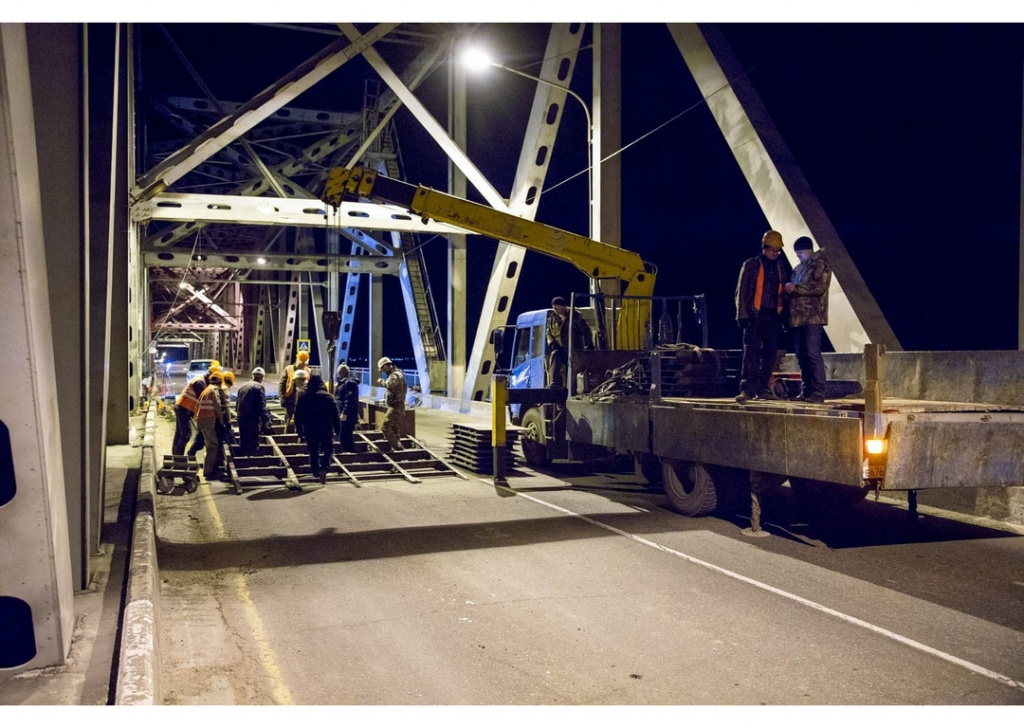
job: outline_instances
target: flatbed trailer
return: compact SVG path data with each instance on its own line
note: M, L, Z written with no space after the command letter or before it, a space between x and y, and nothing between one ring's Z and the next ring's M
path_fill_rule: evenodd
M1024 486L1024 406L997 403L942 401L882 396L882 351L870 344L862 356L868 376L863 384L852 382L863 396L846 396L815 404L783 399L740 402L721 394L722 354L703 351L653 351L633 365L633 391L606 397L602 389L585 384L581 393L544 396L543 390L511 391L509 401L522 403L513 418L524 424L523 452L534 465L551 458L585 459L592 454L611 451L634 457L638 474L651 484L661 484L674 508L689 516L701 516L732 505L755 490L765 492L788 482L798 497L829 508L855 503L873 491L905 491L913 508L917 491L926 489ZM680 395L681 387L706 394Z
M751 480L781 485L786 479L801 496L850 503L861 499L871 490L916 492L928 488L1024 486L1024 408L993 404L883 398L876 424L882 445L881 453L868 453L866 418L872 416L864 399L848 398L817 404L764 400L741 405L728 398L668 397L654 403L639 399L593 403L584 396L566 399L565 437L572 442L602 447L634 456L647 480L661 480L674 507L688 515L703 515L746 491Z

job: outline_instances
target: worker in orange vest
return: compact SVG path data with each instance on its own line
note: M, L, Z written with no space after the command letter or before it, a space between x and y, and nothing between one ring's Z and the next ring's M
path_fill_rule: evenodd
M197 410L195 418L198 428L204 439L205 455L203 470L205 478L208 482L219 479L219 469L223 464L221 442L218 432L219 427L224 427L227 422L227 413L222 405L221 393L224 380L222 373L218 371L210 374L209 383L199 398Z
M176 426L172 447L172 454L176 456L184 455L186 447L193 435L198 433L193 423L198 404L199 397L209 383L208 379L211 371L220 371L220 363L215 360L210 365L208 371L203 376L197 377L187 383L178 397L175 404ZM189 454L193 454L204 446L199 442L195 444Z

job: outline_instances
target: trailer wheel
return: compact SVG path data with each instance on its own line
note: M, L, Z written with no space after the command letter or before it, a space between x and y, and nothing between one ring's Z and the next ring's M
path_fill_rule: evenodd
M702 464L662 457L662 479L665 492L673 508L686 516L695 517L708 515L714 511L718 503L716 488L706 467Z
M519 436L524 458L529 466L536 467L543 467L550 463L545 443L544 426L544 418L538 409L529 409L522 418L521 425L525 430Z
M824 512L833 511L840 511L851 508L865 499L869 489L804 478L790 476L789 480L791 488L798 501L806 508Z

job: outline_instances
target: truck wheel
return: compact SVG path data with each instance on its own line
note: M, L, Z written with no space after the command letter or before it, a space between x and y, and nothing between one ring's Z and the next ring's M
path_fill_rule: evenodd
M661 458L662 478L665 492L673 508L684 515L692 517L704 516L713 512L718 504L716 489L708 470L702 464L667 458Z
M789 477L791 488L796 498L804 507L820 511L840 511L851 508L865 499L868 493L868 489L799 477Z
M524 458L529 466L536 467L543 467L550 463L545 443L544 430L544 419L541 413L536 409L529 409L523 417L521 425L525 430L519 435Z
M648 453L636 453L634 456L634 473L643 481L641 484L646 486L655 488L662 485L662 465L659 459L655 456Z

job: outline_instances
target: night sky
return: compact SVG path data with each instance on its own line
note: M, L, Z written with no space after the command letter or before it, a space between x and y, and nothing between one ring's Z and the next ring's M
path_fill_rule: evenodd
M1024 25L1000 23L975 24L727 24L721 27L905 350L1017 349L1018 258L1020 242ZM623 24L622 245L658 265L658 295L705 294L709 303L712 347L739 347L732 300L739 265L756 252L767 224L662 22ZM221 98L244 101L329 42L330 37L265 26L167 26ZM509 193L534 89L532 82L496 69L470 81L469 156L504 196ZM502 63L535 75L546 43L547 24L490 23L476 33ZM586 290L586 279L569 266L529 253L512 313L546 306L552 295ZM443 155L405 110L396 117L408 180L444 188L447 167ZM584 116L569 98L548 177L548 188L584 170L586 163ZM544 194L537 220L576 232L586 233L586 174ZM353 61L328 84L300 98L298 106L353 111L361 107L364 65ZM476 236L471 239L470 264L481 273L471 277L470 311L482 297L496 244ZM425 248L439 311L445 311L445 240L428 241ZM199 95L184 73L165 57L165 68L150 70L148 80L181 85L166 91ZM444 75L436 74L416 92L438 118L444 120ZM571 88L589 99L591 49L582 50ZM382 46L379 51L401 71L401 51ZM397 352L409 343L400 339L384 345ZM151 40L145 50L156 56L159 42Z

